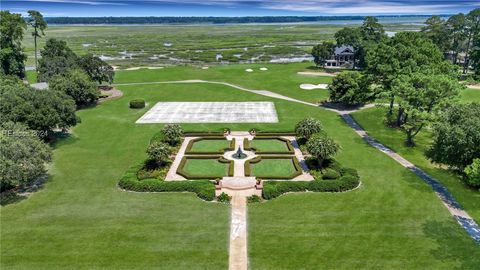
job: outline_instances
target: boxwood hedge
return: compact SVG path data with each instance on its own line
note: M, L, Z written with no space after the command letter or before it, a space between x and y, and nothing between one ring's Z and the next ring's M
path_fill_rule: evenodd
M178 174L188 179L218 179L224 177L224 175L217 175L199 176L192 175L186 171L184 170L187 160L196 159L216 159L219 161L217 162L228 164L229 168L228 169L228 176L233 176L234 174L234 161L225 159L223 156L209 156L206 155L202 156L184 156L181 161L177 169L177 174Z
M339 178L335 180L319 180L319 179L312 181L265 181L263 185L263 189L262 196L267 200L275 198L285 193L292 192L304 192L308 191L315 192L341 192L350 190L356 188L360 183L360 179L356 170L348 168L343 168L344 174Z
M257 141L262 140L277 140L285 143L287 147L288 150L284 151L263 151L259 150L251 145L252 141L248 140L246 137L243 142L243 146L245 150L253 151L257 154L284 154L293 155L294 153L294 148L290 140L275 136L257 136L252 140L254 141L257 140Z
M207 180L185 181L164 181L152 178L140 180L137 177L137 172L142 168L143 164L139 164L128 169L124 176L119 180L118 186L122 189L139 192L193 192L200 198L211 202L215 197L215 188L214 184Z
M263 176L260 178L265 179L292 179L302 174L303 170L296 156L287 156L277 155L273 156L258 156L250 160L247 160L244 164L244 172L245 176L252 176L252 168L251 164L259 163L263 158L263 160L268 159L291 159L295 170L292 175L275 175Z
M236 142L234 137L229 143L229 146L222 149L219 149L211 151L207 151L201 152L193 151L193 147L196 142L199 142L205 140L225 140L226 142L226 138L222 136L209 136L207 137L202 137L190 140L188 144L187 145L185 152L186 155L194 155L192 154L198 155L196 154L203 155L211 155L222 154L227 151L233 151L235 148L235 144Z
M145 106L145 100L141 99L134 99L130 101L129 106L131 108L137 109L141 108L144 108Z

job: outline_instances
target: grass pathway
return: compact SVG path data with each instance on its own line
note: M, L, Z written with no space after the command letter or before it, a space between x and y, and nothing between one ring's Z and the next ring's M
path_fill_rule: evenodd
M349 114L365 108L369 108L373 106L372 104L353 110L345 110L339 109L329 106L320 106L323 108L340 114L347 124L361 137L370 145L389 156L400 164L414 173L429 185L434 191L451 214L468 234L480 245L480 227L459 204L448 190L441 183L425 172L392 150L380 143L370 136L360 126ZM225 85L236 89L265 96L289 101L299 103L306 105L318 107L317 104L299 100L266 90L258 90L250 89L230 83L216 81L196 80L183 80L179 81L165 81L155 82L129 83L115 84L118 86L157 84L188 83L204 83Z

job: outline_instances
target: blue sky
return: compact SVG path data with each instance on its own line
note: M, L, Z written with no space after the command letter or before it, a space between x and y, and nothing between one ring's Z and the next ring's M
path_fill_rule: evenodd
M441 0L434 1L428 0L385 0L381 1L363 0L202 0L198 1L190 0L151 0L147 1L117 0L21 0L15 1L1 0L1 10L9 10L16 13L24 13L30 9L40 10L46 16L273 16L296 15L379 15L402 14L449 14L468 11L480 7L480 0L453 0L449 1Z

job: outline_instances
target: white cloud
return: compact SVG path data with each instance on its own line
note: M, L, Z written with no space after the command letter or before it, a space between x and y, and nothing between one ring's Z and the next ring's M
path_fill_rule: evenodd
M73 0L27 0L25 1L22 2L30 1L28 2L34 2L53 3L57 3L76 4L95 5L127 5L127 3L121 3L124 1L107 2L109 1L91 1ZM18 1L21 2L23 1Z

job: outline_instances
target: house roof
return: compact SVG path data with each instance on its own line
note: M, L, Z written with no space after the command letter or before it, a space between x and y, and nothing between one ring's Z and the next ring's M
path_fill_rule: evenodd
M343 46L339 46L335 47L334 53L335 55L344 54L353 54L354 50L352 46L346 45L341 45Z

